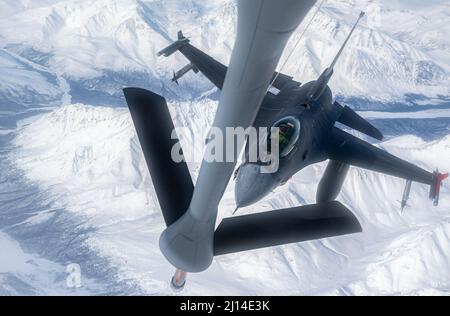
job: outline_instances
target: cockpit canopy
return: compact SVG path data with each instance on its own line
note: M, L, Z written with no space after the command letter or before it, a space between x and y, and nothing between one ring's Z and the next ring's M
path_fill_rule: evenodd
M281 158L288 156L293 150L300 136L301 129L301 125L299 120L293 116L288 116L281 119L274 123L272 127L278 127L279 129L278 139L279 143L279 152ZM270 153L270 141L271 133L268 136L268 148Z
M301 129L301 123L295 116L287 116L274 123L271 127L278 128L279 133L273 138L279 142L279 157L283 158L289 155L294 149L300 137ZM244 162L262 165L266 165L271 163L267 159L270 155L272 153L271 146L271 133L269 129L269 133L264 136L264 141L261 143L249 140L247 143L247 149L244 158ZM251 155L250 152L257 153L257 161L250 160ZM261 145L263 149L261 153ZM269 156L265 155L269 153Z

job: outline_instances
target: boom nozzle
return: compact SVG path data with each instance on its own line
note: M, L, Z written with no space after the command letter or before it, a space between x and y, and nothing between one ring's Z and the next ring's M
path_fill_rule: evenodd
M171 280L171 286L174 291L182 291L186 283L187 272L184 271L177 268Z

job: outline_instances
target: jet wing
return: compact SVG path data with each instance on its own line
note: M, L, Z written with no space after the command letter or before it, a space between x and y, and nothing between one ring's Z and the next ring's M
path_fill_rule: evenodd
M222 89L226 74L227 70L227 67L210 56L188 43L186 45L182 46L179 50L189 61L219 89Z
M426 184L431 185L436 183L435 175L423 169L397 157L354 136L334 127L330 135L326 144L330 159L342 161L352 165L379 172L404 179Z
M181 30L178 34L178 40L162 50L158 54L159 56L163 55L167 57L169 56L178 50L191 62L194 70L199 70L204 75L219 89L222 89L228 67L221 63L202 51L189 43L189 39L185 38ZM300 83L294 80L293 77L281 73L279 74L275 73L273 78L275 79L273 86L280 90L289 82L292 82L300 86Z

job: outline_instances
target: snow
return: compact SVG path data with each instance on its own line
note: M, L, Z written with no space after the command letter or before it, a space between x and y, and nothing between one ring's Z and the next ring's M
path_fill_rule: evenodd
M89 294L88 286L83 289L78 288L70 289L66 286L66 278L68 275L64 266L25 252L23 250L17 242L4 233L0 232L0 249L2 249L2 260L0 260L0 295L84 295Z
M205 140L198 136L212 123L217 104L217 92L203 76L188 73L177 86L167 82L173 71L188 62L178 53L168 59L157 58L155 53L169 43L181 28L193 44L226 64L230 55L235 31L236 11L234 1L122 0L5 0L0 3L0 246L8 254L0 259L0 293L45 295L52 294L174 294L167 285L173 270L159 251L158 240L164 224L131 119L121 93L122 87L132 85L151 89L167 97L176 127L188 127L181 141L186 155L202 153ZM189 275L186 295L294 295L450 295L450 215L450 184L445 181L439 207L432 207L426 186L413 184L408 208L401 214L399 202L405 183L401 180L352 167L339 200L355 212L365 232L355 235L259 250L216 258L210 269L202 273ZM302 82L314 79L331 61L361 10L367 10L367 18L357 30L337 65L331 86L343 103L369 110L357 112L368 119L400 122L412 130L419 126L415 136L393 130L393 137L377 145L428 170L450 170L450 135L436 137L424 127L435 129L448 124L450 97L450 48L448 16L450 9L449 1L383 0L328 0L283 70ZM313 203L318 182L326 164L318 164L303 170L261 202L238 212L242 214ZM71 262L80 263L83 273L83 287L75 290L65 286L66 268ZM232 180L220 205L219 221L234 211L234 193ZM289 43L281 62L290 52L302 30L301 26ZM190 163L189 168L195 181L199 163ZM409 119L426 125L412 125Z
M167 59L157 58L155 53L167 44L180 28L191 38L193 44L206 51L222 62L227 63L233 44L236 19L236 9L233 0L222 0L208 1L194 0L181 4L178 0L162 1L110 0L78 1L59 0L40 3L22 1L19 10L12 4L6 7L16 13L0 20L2 40L7 46L20 45L22 50L32 48L49 55L47 66L68 78L77 79L101 77L105 71L142 72L153 78L169 77L172 71L185 64L184 58L178 56ZM445 1L434 1L432 5L422 6L410 1L383 1L379 4L364 0L351 1L341 0L327 1L289 61L284 71L304 81L315 79L331 61L348 33L360 10L368 10L368 18L357 30L351 42L338 63L331 85L339 95L352 96L384 102L405 100L404 95L412 93L426 96L430 98L449 94L450 63L448 51L450 47L448 18L449 4ZM289 43L284 56L289 54L302 31L301 26ZM191 76L191 89L200 85L204 87L208 84L197 76Z
M392 295L419 293L424 289L434 289L442 294L448 291L450 279L450 259L445 250L450 248L450 188L447 182L442 190L440 207L433 208L428 198L428 188L419 184L413 184L409 207L401 215L399 203L404 183L398 179L356 168L352 168L339 199L352 209L362 223L364 234L284 246L219 257L207 272L190 276L189 285L184 294L355 294L359 295L388 294ZM77 104L65 106L41 117L23 128L14 141L19 149L13 157L15 162L31 181L39 183L43 189L63 197L59 201L60 207L89 219L84 225L98 229L87 241L91 249L108 258L118 270L119 279L135 279L147 294L172 294L166 282L173 270L160 253L157 240L164 225L128 111ZM393 153L428 169L450 170L450 160L435 157L450 157L450 136L434 142L426 142L416 137L407 135L384 142L381 146ZM246 209L240 210L241 214L314 202L316 186L325 165L321 164L302 170L286 185L276 190L268 199ZM182 120L188 127L209 121L209 114L193 117L191 108L185 104L171 103L171 109L178 112L177 127ZM232 182L220 206L220 218L231 216L234 207ZM203 112L214 112L211 107ZM45 128L50 123L51 129Z
M4 101L16 102L21 99L21 105L34 104L37 102L31 97L38 94L41 98L45 98L45 102L48 103L54 99L59 99L61 94L58 83L54 82L54 78L45 68L35 64L13 53L0 48L0 63L2 66L2 70L0 74L0 90Z

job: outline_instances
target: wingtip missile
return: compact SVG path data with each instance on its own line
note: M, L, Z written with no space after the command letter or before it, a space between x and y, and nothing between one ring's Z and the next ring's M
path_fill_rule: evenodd
M178 32L177 40L175 41L165 48L158 52L157 51L157 56L161 56L162 55L166 57L168 57L184 46L188 43L189 43L189 39L185 37L181 31Z
M433 201L434 206L438 206L439 202L440 189L442 185L442 182L449 177L449 173L441 173L437 170L436 170L433 175L434 179L434 182L431 186L430 191L430 197Z

